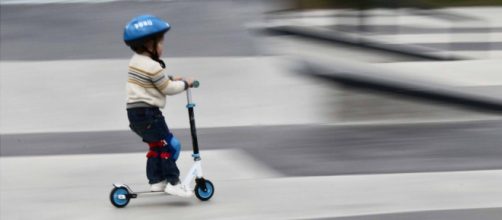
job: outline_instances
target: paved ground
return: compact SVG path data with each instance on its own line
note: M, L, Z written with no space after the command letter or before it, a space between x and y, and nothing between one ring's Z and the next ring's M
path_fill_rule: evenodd
M257 39L244 28L247 22L256 22L268 1L241 1L211 0L209 5L195 0L175 0L163 2L116 2L95 4L2 5L0 11L1 21L0 84L0 219L7 219L156 219L160 217L188 219L419 219L496 219L500 215L502 175L501 150L498 136L502 128L498 117L451 107L344 88L307 78L291 71L290 56L259 57L255 56L294 50L313 55L320 47L325 54L340 50L338 56L377 62L415 61L409 58L358 50L348 47L338 50L321 45L295 41L279 41L275 38ZM191 75L202 81L202 87L193 94L197 104L196 113L205 173L216 185L216 196L208 203L161 196L135 200L125 209L117 209L109 204L108 195L112 182L129 183L134 189L143 190L147 188L144 175L145 147L127 128L123 106L123 69L130 54L122 45L117 34L124 22L140 10L164 15L175 24L171 40L177 43L167 47L169 72ZM182 141L186 149L190 149L183 95L171 98L165 113L174 132ZM188 151L184 151L179 162L182 171L186 171L191 163ZM28 14L32 19L17 19ZM31 30L40 30L35 37Z

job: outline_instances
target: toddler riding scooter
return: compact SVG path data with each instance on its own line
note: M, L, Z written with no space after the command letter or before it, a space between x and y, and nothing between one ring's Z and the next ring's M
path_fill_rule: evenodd
M214 195L214 186L212 182L203 178L202 168L196 132L194 112L195 103L192 102L191 91L189 87L186 91L187 95L187 106L189 117L193 149L192 157L194 158L194 163L181 184L183 184L186 188L191 189L192 182L195 178L195 184L194 191L197 198L202 201L207 201ZM127 184L114 183L110 195L110 201L115 207L122 208L128 205L130 199L146 196L167 194L164 192L152 192L148 191L134 192ZM192 87L196 89L199 85L199 81L194 81Z

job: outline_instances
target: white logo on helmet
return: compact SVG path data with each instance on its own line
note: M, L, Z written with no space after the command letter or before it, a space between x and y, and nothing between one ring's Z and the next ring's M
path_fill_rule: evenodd
M139 29L147 26L152 26L153 24L154 23L150 20L144 20L146 21L141 21L135 24L134 25L135 29Z

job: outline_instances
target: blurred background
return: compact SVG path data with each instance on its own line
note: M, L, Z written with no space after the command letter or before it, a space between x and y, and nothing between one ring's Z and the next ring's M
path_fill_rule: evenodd
M502 0L370 0L348 1L326 0L65 0L0 0L0 219L61 219L69 217L82 219L139 218L173 217L188 219L499 219L502 214L502 147L500 141L502 130ZM130 19L141 14L152 14L167 20L172 26L165 39L166 74L192 77L201 81L201 87L192 92L197 105L195 113L206 178L215 183L216 195L207 203L168 197L155 197L135 200L124 210L115 209L108 200L111 183L118 182L129 184L133 189L144 190L148 187L144 172L146 147L128 128L125 106L125 87L128 60L133 54L122 41L123 27ZM183 144L184 149L179 165L183 175L191 164L191 147L185 95L169 97L164 113L170 128Z

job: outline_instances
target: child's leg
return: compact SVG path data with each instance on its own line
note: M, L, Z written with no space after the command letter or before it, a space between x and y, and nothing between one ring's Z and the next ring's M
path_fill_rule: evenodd
M172 135L169 131L161 112L157 109L147 108L140 108L138 109L128 109L128 113L131 129L140 136L142 137L144 142L148 143L150 148L147 154L147 177L150 184L153 184L165 180L169 182L174 183L179 181L179 171L176 165L175 160L172 156L177 154L173 147L170 146L168 142L172 139Z
M164 179L162 174L161 165L160 165L162 161L158 155L160 154L156 152L156 150L151 149L147 154L147 165L146 169L147 177L149 181L149 184L154 184L163 181Z
M163 117L159 122L158 126L163 132L163 138L161 142L162 146L159 150L161 161L159 169L161 170L162 175L168 182L172 184L176 184L180 181L179 177L180 173L178 168L176 164L176 161L179 155L180 148L181 146L177 140L169 130L165 122Z
M158 174L162 180L167 180L167 182L174 184L180 181L179 178L180 173L175 161L174 155L178 155L176 149L171 145L171 141L173 138L173 136L169 130L162 114L158 109L154 115L154 119L152 123L151 129L155 130L144 137L145 140L151 147L155 145L154 149L156 153L157 158L160 162L156 163L157 167L153 170L160 171L155 173L156 177Z
M148 154L149 156L148 160L153 162L149 168L147 165L147 175L164 180L172 184L179 182L179 177L180 173L178 168L173 157L175 153L172 148L165 139L157 142L149 142L150 150Z

